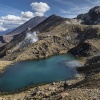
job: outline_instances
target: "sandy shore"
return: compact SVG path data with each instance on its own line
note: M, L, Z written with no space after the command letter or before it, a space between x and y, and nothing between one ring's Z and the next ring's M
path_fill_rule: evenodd
M6 67L12 64L14 62L10 61L4 61L0 60L0 73L2 73Z

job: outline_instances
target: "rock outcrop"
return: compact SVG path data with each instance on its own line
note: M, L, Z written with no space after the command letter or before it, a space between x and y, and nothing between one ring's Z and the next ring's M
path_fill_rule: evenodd
M100 6L95 6L94 8L90 9L88 13L85 14L81 14L77 16L77 19L81 19L83 24L92 25L99 25L100 23Z

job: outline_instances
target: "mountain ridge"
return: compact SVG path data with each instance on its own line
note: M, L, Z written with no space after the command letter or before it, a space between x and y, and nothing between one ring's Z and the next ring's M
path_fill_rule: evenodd
M5 60L16 60L16 61L32 59L38 59L47 57L51 55L65 53L70 52L71 54L74 50L78 52L80 53L72 53L75 55L79 56L83 56L96 53L94 52L96 51L97 53L100 47L98 43L99 43L100 35L99 33L100 29L99 25L97 26L92 25L90 26L78 23L77 24L75 23L79 20L75 19L73 19L63 18L54 14L50 16L35 27L29 30L30 31L25 31L20 34L14 36L16 37L10 42L8 44L1 48L0 49L0 57L4 57ZM37 35L39 39L36 43L33 43L19 50L19 48L17 51L16 47L18 44L19 43L25 39L26 33L27 32L31 33L31 34L35 31L37 31L41 34L37 34ZM86 48L82 49L82 48L86 46ZM26 52L26 53L23 52L27 51ZM84 53L87 52L87 54ZM94 42L95 44L92 43ZM74 22L75 20L76 22ZM69 46L70 44L70 48ZM3 48L3 50L1 49ZM12 55L13 54L15 55Z
M19 34L28 29L27 28L32 28L36 26L47 18L45 16L42 16L42 17L37 16L30 19L29 21L28 21L18 27L19 27L13 30L14 30L6 34L10 34L10 35L16 35L16 33ZM20 30L20 32L19 32L19 29L22 29L22 30ZM18 31L17 33L16 31ZM15 32L15 33L14 33Z
M5 43L5 44L1 42L3 41L0 39L1 43L0 47L1 46L2 46L10 42L10 41L14 39L15 36L24 32L28 30L29 29L33 28L46 19L46 17L42 16L44 17L42 17L36 16L38 17L34 17L28 21L18 27L12 31L4 35L1 35L0 37L2 37L2 38Z
M100 23L100 6L96 6L92 8L91 8L88 13L78 15L77 18L77 19L81 19L83 24L92 25L99 25Z

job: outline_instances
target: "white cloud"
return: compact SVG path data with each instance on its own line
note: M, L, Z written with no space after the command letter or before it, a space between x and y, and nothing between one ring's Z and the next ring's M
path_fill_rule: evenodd
M86 0L89 2L93 4L99 4L100 2L100 0Z
M15 21L20 20L20 17L18 16L12 15L9 15L1 17L2 21L3 20L13 21L11 20Z
M0 24L1 22L0 27L0 31L4 31L8 29L11 29L17 27L22 24L29 20L31 18L33 18L28 16L27 15L27 19L25 15L22 16L22 14L19 16L12 15L2 16L0 19Z
M28 20L30 19L28 18L24 18L24 16L18 16L12 15L8 15L6 16L2 16L0 19L0 31L6 31L7 29L11 29L17 27L22 24Z
M44 16L44 14L42 13L36 12L35 11L34 16Z
M6 28L3 28L1 25L0 27L0 31L6 31Z
M28 11L26 12L21 12L21 16L25 18L30 18L34 17L34 16L33 12Z
M86 7L88 6L79 7L75 6L75 7L70 9L69 11L65 11L64 9L60 9L60 11L62 14L63 15L66 17L71 18L73 18L80 14L83 14L88 12L91 7L90 6Z
M92 8L95 6L99 6L100 4L100 0L86 0L84 1L88 3L81 5L76 5L74 4L73 3L72 1L71 4L72 4L74 5L72 6L74 7L70 7L68 10L62 9L59 10L62 15L62 16L70 18L73 18L80 14L82 14L86 13Z
M37 3L39 2L33 2L32 4L31 2L32 9L39 13L42 13L43 14L49 10L50 10L50 7L45 3L41 2Z
M23 18L25 17L12 15L8 15L6 16L2 16L0 19L0 31L4 31L8 29L11 29L17 27L27 21L28 19Z
M62 5L63 6L59 6L55 5L57 6L54 5L56 10L60 12L59 13L57 12L59 15L60 13L60 16L69 18L73 18L80 14L85 13L86 13L92 8L95 6L100 6L100 0L84 0L81 2L81 0L77 0L80 1L79 3L72 1L74 0L68 0L66 3L66 0L65 1L63 0L63 2L60 0L53 0L55 1Z
M15 28L24 23L30 19L36 16L44 16L44 13L48 11L50 8L46 3L41 2L37 3L39 2L35 2L31 3L31 6L34 11L35 9L35 12L34 13L30 11L23 12L23 10L20 15L21 16L10 15L2 16L0 19L0 31L6 31L4 30Z

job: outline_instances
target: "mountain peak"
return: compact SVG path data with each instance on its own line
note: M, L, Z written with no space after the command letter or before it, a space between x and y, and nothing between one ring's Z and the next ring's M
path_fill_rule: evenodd
M55 14L53 14L49 17L56 17L58 15Z
M96 7L91 8L88 13L78 15L77 18L82 20L84 24L91 25L93 25L100 24L100 6L94 6Z
M100 6L97 6L93 7L93 8L89 10L89 14L93 14L92 13L96 14L100 14Z
M37 16L35 17L34 17L28 21L21 25L19 27L12 31L7 34L11 35L15 35L19 34L23 32L29 27L29 28L33 28L46 19L46 17L45 16L39 17L41 16Z
M54 14L50 16L38 25L30 31L36 31L37 30L41 32L45 32L50 30L50 28L51 30L53 26L54 27L58 25L67 19L61 17Z
M60 18L65 19L61 17L56 15L57 14L53 14L47 18Z

